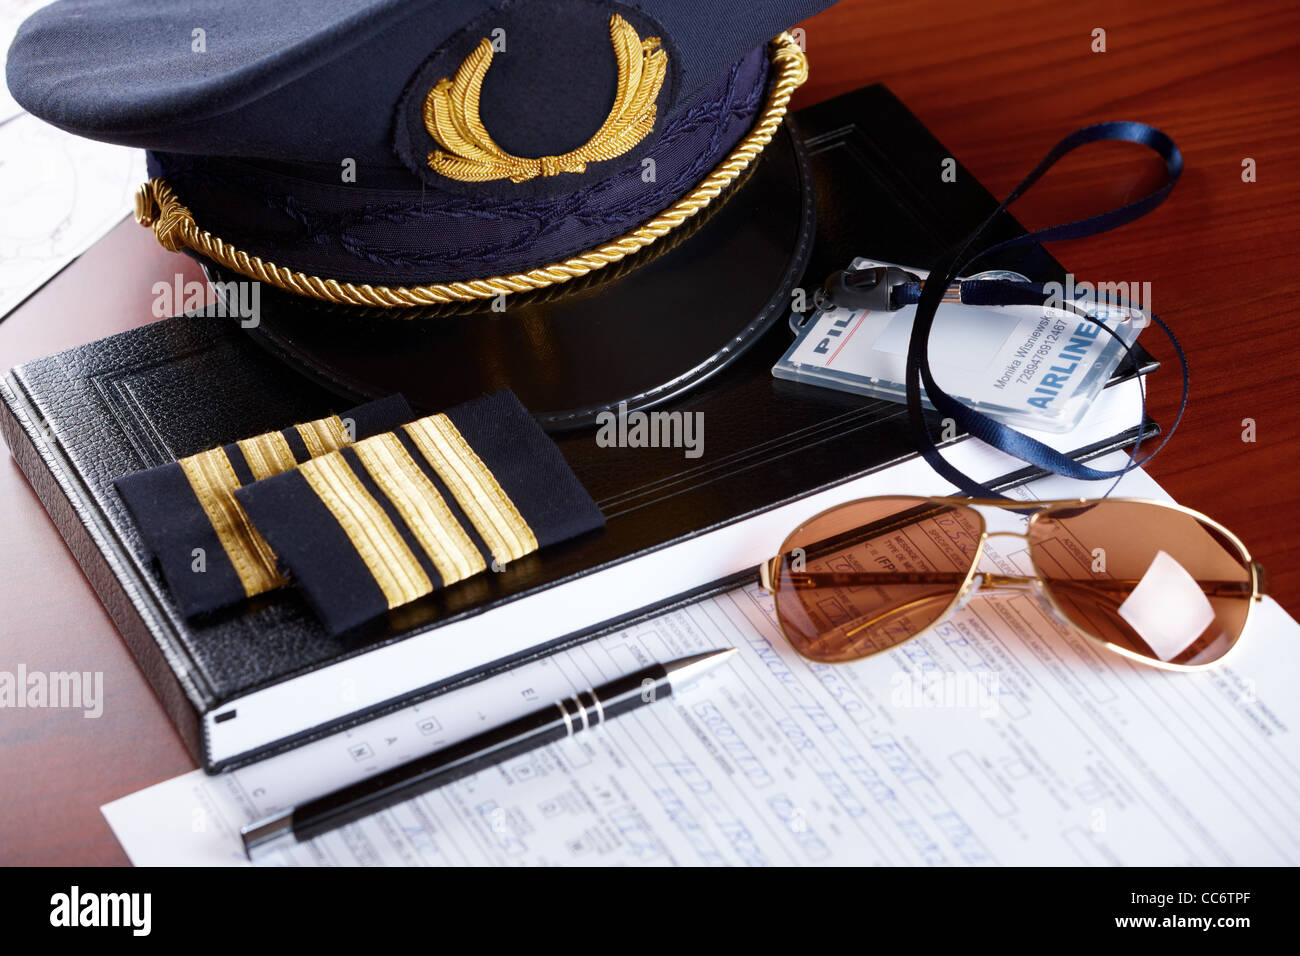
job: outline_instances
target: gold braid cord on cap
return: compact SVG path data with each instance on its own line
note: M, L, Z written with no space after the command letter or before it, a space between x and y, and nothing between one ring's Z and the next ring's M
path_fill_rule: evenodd
M580 148L559 156L524 158L509 154L495 143L480 118L479 104L482 84L493 59L493 43L485 37L460 66L453 81L443 77L428 93L422 111L427 131L446 151L438 150L428 155L428 167L447 178L464 182L481 182L507 178L516 183L542 176L585 172L587 162L612 159L627 152L649 134L656 119L656 100L666 75L667 57L657 36L642 41L634 28L616 13L610 17L610 35L617 62L617 92L610 112L598 132Z
M746 169L774 136L795 90L808 79L807 58L791 35L785 32L772 41L771 58L778 73L767 102L755 125L718 166L690 192L655 217L630 232L598 248L554 264L521 273L474 280L414 286L374 286L312 276L268 261L239 249L200 227L163 178L155 178L142 185L136 193L135 218L141 225L152 228L159 243L172 252L187 247L237 273L307 297L338 304L395 307L425 306L488 298L533 290L570 280L619 261L662 238L704 208Z

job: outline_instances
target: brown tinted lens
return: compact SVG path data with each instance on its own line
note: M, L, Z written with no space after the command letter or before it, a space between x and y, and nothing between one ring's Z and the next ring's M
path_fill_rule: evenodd
M958 596L977 557L983 523L979 514L969 507L936 503L924 498L888 498L855 502L818 516L792 533L784 545L775 582L777 613L785 634L797 651L810 659L827 663L853 660L892 648L938 620Z
M1030 529L1031 551L1048 595L1068 621L1088 634L1147 658L1180 665L1205 665L1222 658L1242 634L1253 594L1252 571L1241 548L1220 531L1192 515L1153 503L1102 500L1082 505L1055 506L1039 514Z

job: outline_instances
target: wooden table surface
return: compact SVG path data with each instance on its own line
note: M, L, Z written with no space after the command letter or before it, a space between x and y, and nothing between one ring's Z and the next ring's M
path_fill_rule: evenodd
M1295 314L1300 197L1300 8L1293 2L1033 3L1017 0L964 4L943 0L846 0L804 24L812 76L795 103L803 106L867 83L883 80L993 193L1003 196L1060 136L1080 125L1108 119L1141 119L1168 131L1185 153L1186 171L1170 200L1156 214L1101 238L1054 245L1052 252L1082 281L1150 281L1155 310L1174 326L1191 359L1193 392L1179 436L1149 470L1178 500L1215 516L1239 534L1270 571L1271 590L1290 612L1300 612L1300 573L1295 545L1300 388L1293 367L1300 345ZM0 669L103 671L106 707L97 721L70 710L0 710L0 863L121 864L127 860L98 810L99 805L195 767L37 498L11 460L0 463ZM190 260L163 252L145 231L127 221L0 325L0 369L151 321L152 283L180 272L200 278ZM1013 211L1030 227L1087 214L1137 196L1154 181L1159 165L1136 148L1096 146L1062 164ZM1176 373L1167 367L1154 380L1151 411L1167 425L1177 404ZM1169 347L1150 333L1142 340L1162 360L1173 361ZM1243 159L1255 161L1256 182L1243 182ZM1106 52L1092 52L1096 28L1105 29ZM1242 441L1244 420L1255 422L1256 441Z

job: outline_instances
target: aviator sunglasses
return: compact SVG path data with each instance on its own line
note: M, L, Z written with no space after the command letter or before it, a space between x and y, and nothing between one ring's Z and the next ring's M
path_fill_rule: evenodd
M1012 504L1005 500L936 497L882 496L847 502L813 516L787 536L778 554L759 567L762 586L773 594L778 625L796 652L822 664L854 661L889 650L944 623L977 592L1018 590L1036 593L1057 620L1090 641L1130 659L1168 670L1190 671L1219 663L1236 646L1264 592L1263 568L1251 558L1242 541L1216 521L1177 504L1138 499L1078 499ZM1021 513L1033 509L1022 532L988 531L981 507L1010 507ZM989 538L1021 538L1025 548L1000 556L998 572L977 571Z

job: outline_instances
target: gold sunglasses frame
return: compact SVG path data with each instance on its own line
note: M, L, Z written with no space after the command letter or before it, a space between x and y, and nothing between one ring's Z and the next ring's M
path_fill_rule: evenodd
M778 628L790 646L807 659L817 660L806 656L786 631L780 607L781 596L776 587L782 557L790 551L790 540L802 528L828 514L868 502L888 500L963 506L990 506L1016 511L1034 509L1023 532L1003 531L989 532L983 512L971 509L979 519L980 534L970 567L959 591L936 619L915 634L887 649L892 650L933 630L947 621L974 592L1019 590L1035 594L1052 612L1057 621L1091 642L1133 661L1167 671L1201 673L1221 666L1242 644L1255 609L1265 594L1265 575L1263 567L1252 559L1246 545L1224 525L1200 512L1176 503L1142 498L1078 498L1020 502L997 499L903 495L877 495L853 500L827 508L806 519L783 540L778 554L762 563L758 569L760 586L773 596ZM1136 653L1090 633L1072 621L1061 608L1040 575L1007 575L977 571L986 542L993 537L1016 537L1025 540L1033 568L1039 569L1032 529L1041 516L1054 510L1100 502L1136 503L1178 512L1190 516L1215 530L1239 550L1243 563L1250 571L1252 591L1240 633L1230 648L1216 660L1201 664L1173 664ZM868 653L858 660L877 655ZM973 587L978 576L980 586Z

